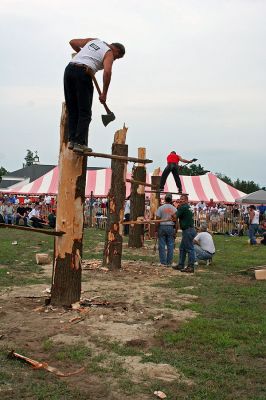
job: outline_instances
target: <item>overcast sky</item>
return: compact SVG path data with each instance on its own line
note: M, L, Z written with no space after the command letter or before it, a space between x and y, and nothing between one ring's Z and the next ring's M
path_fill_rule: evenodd
M147 147L147 157L155 160L148 170L159 167L164 168L166 155L173 150L185 158L196 157L205 168L213 172L220 172L235 178L252 180L265 186L266 115L265 111L266 89L266 53L265 49L266 33L266 0L102 0L97 2L85 0L45 0L0 0L1 63L0 84L0 165L11 171L21 168L27 149L37 150L42 164L57 164L59 147L59 126L63 93L63 71L71 57L70 38L98 37L110 43L118 41L126 46L126 54L124 58L115 62L107 103L116 115L116 120L105 128L100 119L104 110L95 95L93 109L93 119L90 126L89 145L97 152L110 152L114 132L125 124L129 127L127 138L130 156L136 156L138 147ZM110 167L108 160L90 159L88 165ZM102 72L97 72L98 81L102 82Z

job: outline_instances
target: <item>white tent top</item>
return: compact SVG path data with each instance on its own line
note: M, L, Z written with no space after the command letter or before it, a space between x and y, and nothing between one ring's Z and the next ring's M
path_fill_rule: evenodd
M266 191L264 190L259 190L252 193L246 195L242 197L236 199L236 202L248 204L266 204Z

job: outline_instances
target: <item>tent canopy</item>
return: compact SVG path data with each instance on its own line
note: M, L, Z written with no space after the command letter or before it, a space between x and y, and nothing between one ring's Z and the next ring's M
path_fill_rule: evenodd
M204 201L208 201L212 198L216 202L234 203L236 199L246 194L227 184L211 173L207 174L198 176L184 176L180 175L183 191L184 192L189 194L189 200L193 202ZM48 194L57 195L59 171L57 166L55 168L33 182L25 184L15 188L10 187L5 193L30 194ZM88 170L86 177L86 190L85 194L88 198L92 192L95 197L106 197L110 188L111 182L111 176L112 172L110 168L97 170ZM165 189L165 191L172 192L176 192L177 190L172 174L168 177ZM131 183L126 183L127 197L130 193ZM151 174L147 173L147 183L151 183ZM131 174L127 172L127 178L131 179Z
M242 197L236 199L236 202L248 204L266 204L266 191L264 190L259 190L252 193L246 195Z

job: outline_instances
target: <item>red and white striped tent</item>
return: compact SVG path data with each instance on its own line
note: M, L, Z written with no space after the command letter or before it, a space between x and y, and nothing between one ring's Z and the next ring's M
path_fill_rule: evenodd
M189 200L193 202L204 201L209 201L211 197L216 202L234 203L236 199L246 195L244 193L227 184L211 173L199 176L180 176L182 184L183 192L188 193L189 195ZM21 182L17 184L5 191L6 193L29 194L27 195L47 194L56 195L58 188L58 176L59 174L58 167L56 167L41 177L30 183ZM86 196L90 196L92 191L95 197L106 197L110 188L111 180L111 168L95 170L88 170L86 178ZM177 190L173 177L169 175L165 189L168 192L176 192ZM127 182L127 195L130 195L130 188L131 184ZM151 174L147 174L147 182L151 183ZM127 178L131 178L131 174L127 173Z

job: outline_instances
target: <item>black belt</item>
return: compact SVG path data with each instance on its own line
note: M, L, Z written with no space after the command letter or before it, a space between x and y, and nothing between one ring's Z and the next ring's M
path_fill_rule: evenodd
M213 256L215 253L211 253L205 250L204 251Z
M80 64L72 62L70 62L71 65L76 66L82 68L87 68L85 69L90 68L88 66L84 64Z

